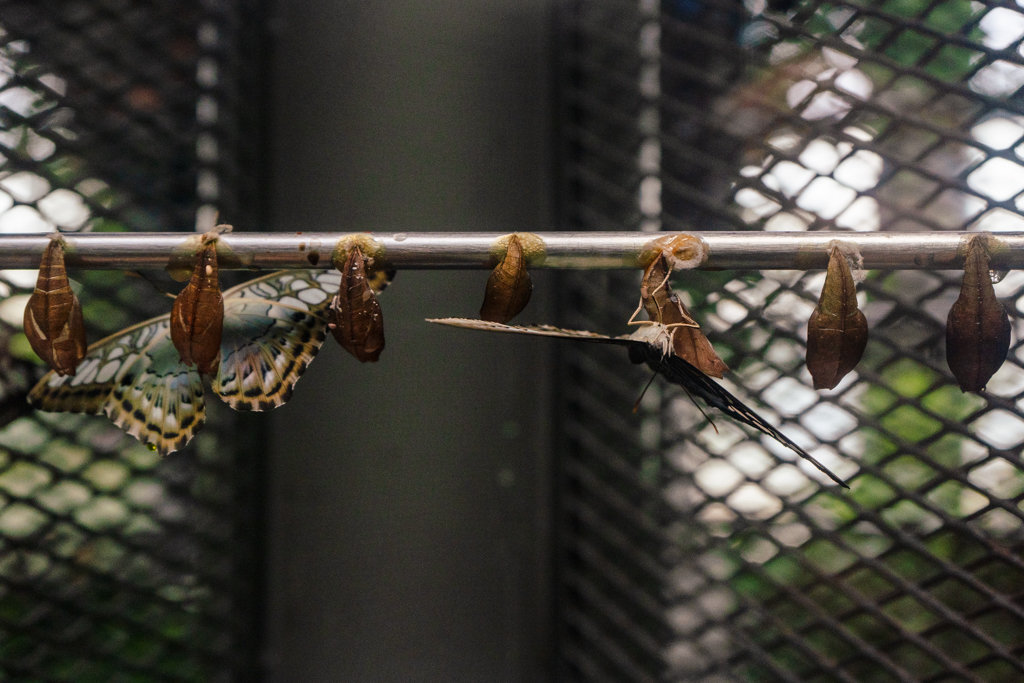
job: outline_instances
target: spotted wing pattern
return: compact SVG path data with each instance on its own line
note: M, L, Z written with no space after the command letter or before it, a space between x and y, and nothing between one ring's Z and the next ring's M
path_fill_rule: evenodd
M336 272L310 271L299 273L279 273L276 277L257 280L237 290L232 290L225 298L225 317L219 370L213 382L213 391L234 409L261 411L280 406L290 399L295 383L315 356L326 337L327 313L331 298L338 288L341 276Z
M168 315L130 327L92 345L76 369L76 375L62 377L51 371L31 391L28 398L30 404L42 410L57 412L76 412L107 415L119 427L163 453L177 450L203 425L205 414L202 383L197 373L184 365L170 341Z
M205 422L204 389L197 369L183 365L171 341L168 314L126 329L90 346L74 376L61 377L50 371L29 394L29 404L46 411L106 414L115 424L164 455L182 448ZM262 410L286 403L298 378L315 355L325 337L327 307L340 278L320 270L273 273L225 291L225 321L218 371L213 381L214 391L237 410ZM268 392L257 396L253 388Z

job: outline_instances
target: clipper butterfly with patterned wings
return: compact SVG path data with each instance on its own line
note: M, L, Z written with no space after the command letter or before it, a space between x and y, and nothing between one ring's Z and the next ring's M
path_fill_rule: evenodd
M62 377L50 371L29 394L29 403L43 411L106 414L116 425L163 455L181 449L203 425L205 419L204 388L198 369L184 365L170 338L169 313L128 328L90 346L75 375ZM224 292L224 320L220 351L211 389L234 410L263 411L283 405L291 396L293 387L326 338L327 308L340 283L340 274L320 270L279 272L258 278Z
M553 326L515 326L479 320L457 318L427 319L426 321L463 328L570 339L627 346L631 362L637 364L644 363L667 380L684 388L690 395L699 397L709 406L717 408L734 419L756 429L791 449L841 486L848 488L844 481L702 371L673 351L673 333L664 324L653 324L643 327L629 335L613 337L587 331L561 329Z

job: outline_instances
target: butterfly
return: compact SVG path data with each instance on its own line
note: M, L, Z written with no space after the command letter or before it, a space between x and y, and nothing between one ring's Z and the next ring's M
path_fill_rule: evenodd
M673 353L673 336L670 329L663 325L654 324L643 327L631 334L613 337L588 331L570 330L545 325L535 326L515 326L479 320L457 318L427 319L429 322L471 329L571 339L626 346L631 361L636 364L644 363L667 380L682 387L691 395L699 397L709 406L717 408L734 419L758 430L791 449L841 486L849 488L844 481L720 385L685 359Z
M116 425L163 455L183 448L205 422L204 386L197 368L184 365L170 337L170 314L164 315L128 328L90 346L73 376L61 376L51 371L30 391L28 402L43 411L106 414ZM320 270L275 272L224 291L224 321L220 350L211 390L235 410L262 411L281 406L290 399L295 384L326 338L327 308L340 283L340 273Z

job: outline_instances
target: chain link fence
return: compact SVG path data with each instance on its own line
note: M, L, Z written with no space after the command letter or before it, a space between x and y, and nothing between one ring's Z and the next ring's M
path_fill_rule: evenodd
M981 395L960 393L945 364L944 324L959 290L960 272L870 272L858 291L872 333L862 364L832 391L816 392L804 366L806 324L823 284L823 272L678 273L674 279L732 372L724 384L850 483L851 491L837 491L792 453L722 417L712 426L680 390L656 382L636 415L629 411L647 377L612 348L563 348L559 607L561 675L567 681L1001 682L1024 681L1024 460L1024 351L1021 346L1024 275L997 273L996 291L1012 318L1015 334L1008 360ZM560 5L561 216L566 228L659 230L1014 231L1024 230L1024 108L1017 90L1024 84L1024 10L1014 4L960 0L859 2L672 0L580 0ZM563 324L618 333L637 304L639 275L579 273L564 278Z
M102 417L27 412L25 394L42 372L21 330L21 315L36 276L34 271L0 271L0 322L3 326L2 403L5 426L0 432L0 681L205 681L253 680L258 599L256 566L257 426L233 429L241 418L215 402L208 406L208 427L185 450L162 459ZM193 230L212 225L217 213L252 230L259 210L253 195L259 152L251 136L259 120L239 104L256 94L258 65L258 4L163 0L80 2L0 1L0 232ZM147 282L116 271L71 272L93 342L139 320L168 311L170 303ZM253 172L243 177L240 162Z

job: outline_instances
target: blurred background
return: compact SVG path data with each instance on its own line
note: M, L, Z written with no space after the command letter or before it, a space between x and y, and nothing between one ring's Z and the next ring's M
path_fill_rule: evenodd
M30 412L23 397L42 372L19 328L35 271L0 272L0 681L569 681L1011 683L1024 680L1024 371L1019 343L1024 278L1019 271L993 274L1015 329L1010 356L982 396L961 394L945 365L943 329L961 274L941 271L870 272L858 289L872 335L862 364L832 391L814 392L803 361L806 322L824 282L821 271L699 272L673 279L732 372L723 383L852 485L836 492L789 452L722 417L714 428L677 388L655 382L636 413L630 410L648 377L618 350L434 329L423 317L476 314L487 273L404 270L381 298L389 343L379 365L361 366L329 340L289 404L271 414L239 415L211 401L211 421L187 449L161 459L103 418ZM202 230L219 218L244 231L836 230L841 231L1024 231L1024 10L1011 3L965 0L747 0L523 0L363 3L321 0L0 0L0 232ZM639 272L536 273L534 299L519 319L620 334L636 302ZM170 308L148 283L116 271L72 272L93 340Z

